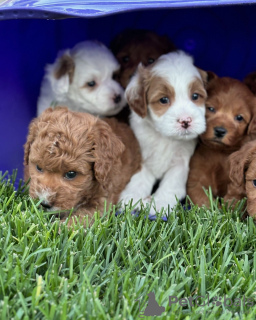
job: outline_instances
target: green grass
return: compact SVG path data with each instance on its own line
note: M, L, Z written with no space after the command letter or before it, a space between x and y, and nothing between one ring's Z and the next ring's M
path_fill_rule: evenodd
M129 207L125 214L117 217L113 213L116 208L108 208L101 219L95 213L95 223L85 228L77 223L71 230L64 224L60 224L57 218L42 211L37 203L33 203L28 194L27 187L20 185L15 192L14 186L15 174L11 177L0 177L0 320L21 319L27 320L40 319L138 319L143 313L147 304L149 292L154 291L157 303L165 307L165 312L160 316L143 318L151 319L254 319L256 312L256 226L251 218L241 221L243 203L239 203L232 212L223 204L222 209L218 209L216 202L211 201L211 210L194 207L186 211L180 204L168 218L168 222L164 222L159 218L153 222L144 217L147 213L147 208L139 218L131 216ZM190 305L182 306L178 303L169 304L169 296L175 296L179 299L193 297L194 300L199 295L206 297L198 300L202 305L209 298L209 305L197 306L195 301ZM224 306L224 298L237 299L237 306ZM214 297L218 297L221 302L220 307L213 304Z

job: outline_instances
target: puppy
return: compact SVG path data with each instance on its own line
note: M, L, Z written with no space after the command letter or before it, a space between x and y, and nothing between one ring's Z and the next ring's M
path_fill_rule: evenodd
M47 66L45 75L42 83L40 95L38 100L37 113L39 115L48 107L54 105L66 105L72 110L86 112L96 115L103 116L109 116L116 115L125 105L124 92L120 84L113 79L113 75L119 68L119 64L109 49L99 42L93 41L86 41L78 44L72 49L68 49L60 53L54 63Z
M229 174L230 182L228 186L228 190L224 200L229 202L233 201L235 203L245 197L247 197L247 211L249 215L255 219L256 217L256 141L251 141L242 146L242 148L235 152L230 155L229 160L230 169Z
M138 70L126 89L125 95L132 112L130 122L132 128L140 144L143 162L141 170L133 176L121 195L120 200L127 204L131 198L135 202L142 198L144 204L149 204L152 188L157 179L162 179L154 196L155 208L151 207L150 215L154 215L155 211L175 207L177 200L186 197L186 184L189 166L189 161L194 151L198 137L205 129L205 107L206 91L204 87L203 80L205 73L194 66L192 58L181 51L164 54L154 63L146 67L139 65Z
M229 180L228 156L233 152L239 149L244 142L249 136L247 135L254 133L256 128L254 121L255 108L256 104L254 96L244 83L228 77L221 78L209 71L207 89L208 97L206 103L207 109L206 116L207 130L200 136L200 142L190 162L190 170L187 183L187 193L193 203L200 206L205 205L209 205L209 200L204 191L203 187L207 189L211 186L213 197L224 197L227 192L227 187Z
M140 169L141 159L139 145L131 129L125 124L119 123L114 118L103 120L87 113L73 112L61 106L55 109L49 108L30 123L24 158L26 181L30 176L30 197L41 199L41 205L48 211L62 211L74 208L74 215L80 218L86 215L92 216L96 209L102 212L105 200L116 204L122 191L134 173Z
M134 29L126 29L115 37L110 44L110 48L117 59L120 65L120 70L116 73L116 78L121 84L125 88L126 88L140 61L144 66L151 64L160 56L167 53L176 50L175 46L167 36L161 36L154 32L148 30Z

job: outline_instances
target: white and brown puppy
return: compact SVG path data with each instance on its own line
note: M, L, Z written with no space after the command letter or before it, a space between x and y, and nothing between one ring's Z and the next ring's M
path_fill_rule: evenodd
M194 66L192 57L181 51L164 54L153 64L146 67L140 66L126 89L125 96L132 111L130 122L132 128L140 144L143 160L142 169L134 175L119 199L126 205L132 198L134 203L141 199L144 204L151 202L151 194L154 183L161 178L160 185L153 197L155 204L150 210L150 214L155 215L155 210L159 212L163 208L173 208L176 204L176 199L183 199L186 194L186 183L188 175L190 158L194 152L198 135L204 132L206 127L205 116L205 102L207 95L204 85L207 74Z
M46 72L42 83L40 95L37 107L37 115L39 115L51 105L67 105L71 110L90 113L94 115L105 116L110 116L115 115L120 112L122 108L126 105L124 97L124 91L120 84L113 79L114 73L119 69L119 65L116 59L109 49L101 43L96 41L85 41L77 44L73 49L68 49L60 53L54 63L46 66Z

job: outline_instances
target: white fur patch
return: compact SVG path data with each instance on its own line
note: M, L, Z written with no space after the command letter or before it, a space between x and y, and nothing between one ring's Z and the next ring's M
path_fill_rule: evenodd
M64 105L75 111L87 112L95 115L104 116L109 116L117 114L125 106L124 91L120 84L113 79L113 73L118 70L119 64L109 49L101 43L94 41L86 41L76 45L73 49L62 52L53 64L47 66L45 75L42 83L40 95L38 100L37 113L39 115L51 105L52 101L57 101L57 105ZM73 59L75 66L74 75L71 83L67 73L57 80L54 75L60 59L65 53ZM96 85L93 89L86 86L86 83L95 81ZM120 101L115 102L116 96L120 96Z
M131 199L138 200L142 197L144 204L151 202L150 193L154 184L157 179L161 179L160 185L154 196L155 207L152 206L150 213L154 216L155 210L159 212L163 207L166 213L168 206L171 210L176 204L176 198L180 200L186 196L186 184L188 175L190 159L194 152L198 135L203 133L206 127L205 116L205 105L198 106L191 99L188 93L190 84L197 78L201 79L200 73L193 64L193 59L182 51L177 51L161 56L150 70L151 74L164 79L164 83L167 83L174 88L175 94L175 101L167 111L161 116L155 114L150 105L147 105L147 116L142 118L132 110L130 124L140 144L143 160L142 170L134 175L121 195L120 200L126 203ZM126 98L128 94L130 99L137 96L139 82L138 81L139 76L137 72L126 89ZM190 118L191 122L188 128L182 127L180 120Z

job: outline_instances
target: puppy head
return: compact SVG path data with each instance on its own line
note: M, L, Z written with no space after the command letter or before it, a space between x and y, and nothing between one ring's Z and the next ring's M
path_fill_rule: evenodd
M125 105L124 92L120 84L113 79L113 75L119 68L119 64L111 52L101 43L94 41L86 41L76 45L72 50L67 50L60 54L55 63L47 67L47 76L49 80L57 101L69 100L81 111L85 111L95 115L108 116L117 114Z
M255 113L256 100L246 85L239 81L238 80L226 77L220 78L210 71L207 88L208 97L206 103L206 115L207 129L200 137L203 143L212 148L227 150L237 150L246 136L248 134L252 134L256 129L255 121L252 121Z
M160 56L176 49L174 45L167 36L163 36L159 35L154 32L147 30L142 30L128 29L117 35L110 45L112 51L116 57L121 67L119 72L117 72L116 76L118 80L124 88L126 88L140 61L144 66L151 64Z
M42 205L49 210L65 210L78 207L82 205L90 205L90 201L105 190L107 196L111 170L119 160L124 150L124 145L113 132L108 124L101 120L89 114L85 113L72 112L65 108L59 107L53 110L50 107L31 123L25 149L24 164L28 166L30 178L30 194L32 198L38 198L42 201Z
M256 218L256 144L255 140L245 144L240 150L233 153L229 156L230 172L230 179L233 184L237 189L241 188L245 189L247 197L247 210L249 215Z
M161 56L155 63L147 67L139 66L137 72L127 87L125 94L128 103L131 109L139 116L152 124L156 130L164 136L169 137L174 137L177 139L192 139L196 137L205 130L205 107L206 91L204 87L202 76L205 75L203 71L196 68L193 64L192 58L181 51L177 51Z

